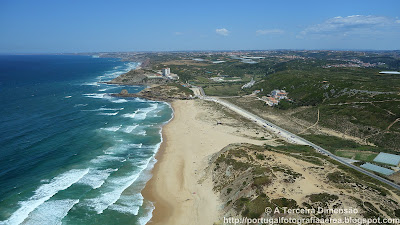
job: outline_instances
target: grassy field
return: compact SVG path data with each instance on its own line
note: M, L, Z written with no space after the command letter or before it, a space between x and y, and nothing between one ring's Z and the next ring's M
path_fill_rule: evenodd
M337 154L337 151L345 150L352 151L366 152L369 154L382 152L393 153L397 153L396 151L379 147L364 145L359 144L353 141L331 136L323 135L299 135L306 139L322 147L335 154Z
M206 95L217 96L235 96L241 94L243 94L243 92L241 92L241 84L224 84L226 85L220 84L222 85L207 85L203 87L204 91L205 91Z
M374 158L379 154L366 151L362 151L344 150L336 150L335 153L338 156L362 161L367 162L372 162Z

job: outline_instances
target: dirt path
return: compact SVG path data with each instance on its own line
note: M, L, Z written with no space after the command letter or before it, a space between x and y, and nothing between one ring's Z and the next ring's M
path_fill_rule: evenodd
M396 122L400 121L400 118L398 118L388 126L386 130L389 130Z
M317 121L312 125L308 127L302 131L297 134L301 134L313 127L315 127L318 123L320 119L320 111L318 107L317 116Z

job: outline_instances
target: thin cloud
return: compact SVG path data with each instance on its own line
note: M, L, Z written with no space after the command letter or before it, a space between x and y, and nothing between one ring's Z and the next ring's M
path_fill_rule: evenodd
M381 16L367 15L369 16L361 15L351 15L353 16L342 17L340 16L329 19L320 24L313 25L308 27L299 33L303 36L310 34L318 34L327 35L344 34L361 32L375 31L386 28L398 24L396 20L392 18Z
M283 30L279 29L265 29L263 30L257 30L256 33L258 35L267 35L271 34L272 35L283 34L284 32Z
M216 32L218 35L227 36L229 35L230 31L225 28L220 28L222 29L216 29Z
M183 35L183 33L181 32L174 32L174 35L180 36L178 35Z

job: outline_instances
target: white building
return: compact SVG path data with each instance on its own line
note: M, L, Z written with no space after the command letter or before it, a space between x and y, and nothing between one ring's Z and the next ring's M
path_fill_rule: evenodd
M167 76L170 75L170 68L163 68L162 70L162 74L163 76Z
M279 101L276 99L272 97L266 97L265 100L266 104L270 106L274 106L279 104Z
M272 97L276 99L282 100L283 99L287 99L287 92L284 90L273 90L271 93Z

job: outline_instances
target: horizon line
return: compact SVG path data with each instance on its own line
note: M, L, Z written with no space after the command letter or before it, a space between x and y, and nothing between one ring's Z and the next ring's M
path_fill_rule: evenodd
M129 51L93 51L71 52L21 52L17 53L13 52L0 52L0 55L46 55L69 54L82 54L115 53L145 53L168 52L172 53L185 52L223 52L258 51L356 51L366 52L371 51L400 51L400 49L343 49L302 49L280 48L278 49L248 49L226 50L151 50Z

